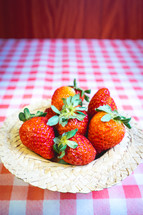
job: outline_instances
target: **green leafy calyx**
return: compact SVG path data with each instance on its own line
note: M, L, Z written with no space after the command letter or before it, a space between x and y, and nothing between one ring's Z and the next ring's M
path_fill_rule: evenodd
M37 111L37 113L35 114L31 114L28 108L26 108L25 107L24 112L20 112L19 115L19 120L24 122L31 119L31 118L35 117L39 117L46 116L47 113L41 112L42 111Z
M84 97L84 99L88 102L89 102L89 98L90 99L88 95L85 94L90 94L91 92L91 90L89 89L84 91L83 89L78 87L76 81L76 79L74 79L73 84L74 85L69 87L72 87L76 90L80 92L81 97L85 96Z
M59 111L56 107L52 105L52 107L51 105L52 110L57 114L49 119L47 124L51 126L55 125L59 123L60 124L64 127L68 122L69 119L79 119L77 120L82 121L86 115L81 111L83 111L87 109L84 107L82 107L82 101L79 97L81 96L78 94L74 95L67 98L68 99L62 98L64 104L61 111Z
M68 132L62 134L62 136L56 137L54 139L54 143L53 148L55 151L56 152L61 155L57 158L63 158L65 154L65 149L66 151L67 146L73 149L74 149L79 145L74 141L68 140L71 138L75 135L78 130L79 129L76 129L72 130Z
M107 122L111 120L112 118L115 122L116 121L120 123L124 123L123 124L130 129L131 127L130 123L129 123L131 119L132 118L127 118L118 113L118 111L116 110L112 111L111 107L108 105L105 105L101 106L95 109L98 113L99 112L102 111L108 113L104 115L101 119L102 122Z

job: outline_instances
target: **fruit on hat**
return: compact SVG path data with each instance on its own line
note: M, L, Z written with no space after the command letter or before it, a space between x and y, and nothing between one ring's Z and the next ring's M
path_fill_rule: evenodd
M55 137L54 131L53 127L52 127L48 125L47 124L48 119L44 116L47 114L39 111L38 110L36 114L32 114L30 113L28 108L25 108L24 111L19 114L19 119L24 122L23 123L20 128L19 131L20 138L23 144L31 150L40 155L44 158L48 159L52 159L54 157L54 153L53 146L54 142L53 140Z
M106 105L106 104L110 106L112 110L118 109L117 108L117 107L113 99L110 95L110 93L108 89L106 88L102 88L98 90L94 95L90 101L88 107L88 112L90 119L96 112L96 110L94 110L100 106Z
M89 101L89 97L90 96L86 95L91 93L91 90L83 90L83 89L78 87L76 81L76 79L74 79L73 85L69 86L63 86L56 89L53 95L51 100L51 104L55 106L58 110L61 110L63 105L63 103L62 98L66 98L70 96L74 96L75 94L79 94L80 96L80 98L83 102L84 98L88 103Z
M77 94L72 97L73 96L71 96L66 99L64 98L62 99L64 104L61 111L60 111L53 105L51 106L52 110L57 114L48 120L48 125L53 126L57 125L56 126L57 129L59 134L61 135L66 132L67 132L76 128L78 129L78 133L85 135L87 130L88 122L88 116L85 110L86 108L82 106L81 107L82 103L81 99L79 99L80 95L78 94Z
M88 134L88 138L89 140L95 148L98 154L104 151L113 147L121 142L125 134L125 126L126 126L131 129L131 125L129 123L131 119L132 118L127 118L119 114L117 110L112 111L111 107L108 105L103 105L96 109L97 113L93 116L89 124Z
M72 88L68 86L64 86L57 88L54 93L51 99L51 104L56 107L59 111L61 110L64 103L63 102L62 98L66 98L70 96L74 96L75 94L75 90Z
M77 129L73 130L72 130L66 133L64 133L60 136L59 137L55 137L54 140L55 143L53 149L59 154L59 158L60 158L66 162L73 165L85 165L89 163L94 160L96 155L96 151L88 139L84 136L78 133L77 134Z

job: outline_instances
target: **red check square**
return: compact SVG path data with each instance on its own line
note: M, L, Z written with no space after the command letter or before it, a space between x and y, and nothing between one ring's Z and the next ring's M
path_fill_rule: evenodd
M70 193L61 193L60 195L60 199L76 199L76 194Z
M14 95L4 95L3 99L11 99L13 96Z
M10 172L6 169L4 165L2 165L1 174L10 174Z
M32 186L30 185L28 189L28 193L27 198L29 200L43 200L44 198L44 190L37 187Z
M1 185L0 188L0 200L10 200L11 199L12 187L13 186L7 186L9 185L5 186Z
M132 106L128 105L123 105L124 110L133 110Z
M104 189L100 191L94 191L92 192L93 198L94 199L108 199L109 198L109 194L107 189Z
M125 185L127 186L123 186L124 191L126 199L127 198L142 198L139 188L137 185Z

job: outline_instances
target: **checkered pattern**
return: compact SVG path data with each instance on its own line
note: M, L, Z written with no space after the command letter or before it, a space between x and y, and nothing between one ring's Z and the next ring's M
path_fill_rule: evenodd
M23 106L32 102L37 102L41 99L45 99L50 98L55 89L62 85L70 85L75 77L81 88L93 90L91 96L101 87L108 87L112 96L116 102L119 109L126 111L134 117L143 129L143 40L137 40L71 40L73 39L64 40L6 40L1 39L0 42L0 126L8 115L12 114L16 110ZM108 189L96 192L92 192L88 194L75 194L54 192L34 187L18 179L14 176L0 163L0 215L29 215L33 214L56 215L91 215L95 214L100 215L143 215L143 164L139 165L132 175L128 177L119 184Z

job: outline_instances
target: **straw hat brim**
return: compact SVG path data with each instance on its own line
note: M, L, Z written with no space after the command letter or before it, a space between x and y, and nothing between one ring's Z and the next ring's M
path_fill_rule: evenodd
M124 138L121 143L109 150L102 156L89 164L84 166L79 166L67 165L49 161L43 158L30 150L22 144L19 135L19 129L22 123L19 121L18 116L19 111L12 115L7 118L3 125L0 129L0 157L3 163L8 170L17 177L34 186L44 189L48 189L54 191L64 192L79 193L87 193L93 191L101 190L105 188L108 188L118 183L130 175L141 162L143 157L143 133L136 122L132 118L131 122L132 128L130 129L126 129L126 133ZM38 110L44 111L48 107L50 107L50 100L43 100L37 104L29 105L28 107L30 111L34 113Z

